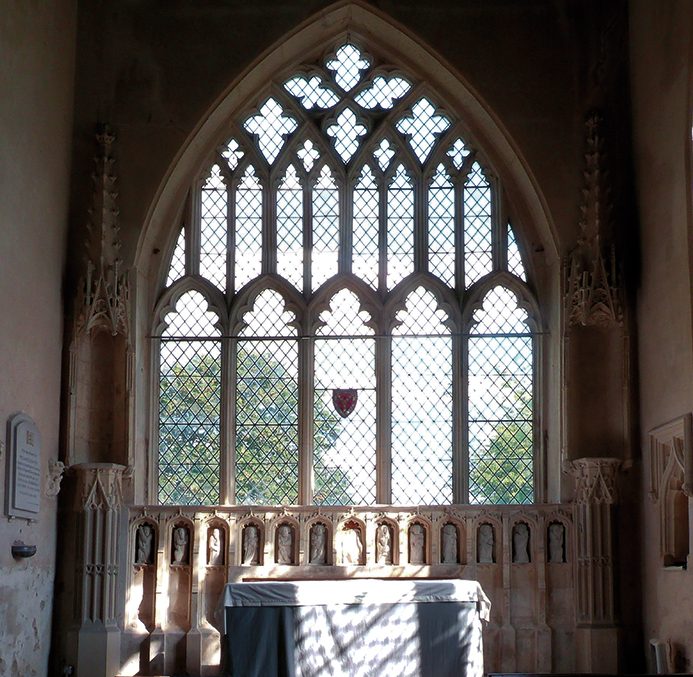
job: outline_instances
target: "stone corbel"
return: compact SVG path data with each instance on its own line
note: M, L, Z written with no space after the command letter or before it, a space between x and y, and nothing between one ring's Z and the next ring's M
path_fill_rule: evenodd
M48 497L56 497L60 491L62 479L66 469L65 464L58 460L54 459L50 459L44 494Z

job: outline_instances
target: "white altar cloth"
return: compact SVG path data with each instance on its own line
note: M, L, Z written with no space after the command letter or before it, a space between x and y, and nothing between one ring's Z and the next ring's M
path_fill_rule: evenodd
M477 582L460 580L403 580L352 579L335 581L270 581L227 584L222 598L223 624L227 653L226 674L238 677L426 677L483 677L482 620L488 620L490 602Z

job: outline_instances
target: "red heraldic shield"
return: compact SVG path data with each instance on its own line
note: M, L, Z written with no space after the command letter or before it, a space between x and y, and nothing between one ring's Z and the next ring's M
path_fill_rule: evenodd
M333 404L337 412L344 418L348 417L354 410L356 406L358 397L358 391L355 389L333 389L332 396Z

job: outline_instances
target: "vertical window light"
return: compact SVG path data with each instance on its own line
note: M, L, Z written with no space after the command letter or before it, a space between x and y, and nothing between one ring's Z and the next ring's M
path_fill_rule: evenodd
M227 189L218 165L214 165L209 176L202 187L201 196L200 258L200 274L222 290L226 290L227 232Z
M181 228L170 263L166 286L170 286L177 280L185 275L185 228Z
M254 168L250 166L246 170L236 189L234 241L234 289L238 290L260 274L262 259L262 221L263 199L262 187L255 174Z
M432 178L428 193L428 201L429 271L451 287L455 285L455 202L453 185L445 169L441 163Z
M392 440L391 460L392 470L392 501L397 504L438 504L452 502L452 341L444 312L438 309L437 301L431 292L419 287L407 296L405 310L399 312L397 318L400 323L393 331L392 346Z
M331 297L330 310L322 313L320 318L323 323L318 329L315 344L314 440L314 503L332 505L373 504L375 500L375 446L376 442L375 341L369 338L355 338L374 334L374 330L366 325L370 318L367 313L359 311L360 303L358 297L350 291L344 289ZM357 399L354 410L345 418L339 415L333 403L333 389L356 389Z
M380 202L378 186L370 168L365 165L354 188L353 197L352 272L374 288L378 288L379 266L379 206Z
M294 319L293 314L284 310L284 299L274 290L265 290L256 298L252 311L247 312L237 345L236 366L235 491L237 504L295 504L298 499L298 351L296 340L288 337L296 336L296 329L291 326Z
M178 301L175 311L166 317L167 326L160 341L158 499L163 504L217 504L219 500L220 441L220 354L219 331L215 326L218 319L214 313L207 310L207 303L203 295L195 291L184 294Z
M465 288L469 287L493 269L492 250L492 224L491 201L491 188L478 163L474 162L464 185L463 194L464 222L464 248Z
M401 164L397 169L388 189L387 198L387 286L390 290L414 270L414 192L411 180Z
M468 341L468 399L469 503L532 503L533 495L533 338L527 324L527 312L519 307L514 292L497 285L487 293L483 302L483 310L476 310Z
M298 289L302 289L303 273L303 190L294 166L290 165L287 169L284 177L281 181L277 193L277 214L276 218L277 238L277 273L285 278Z
M327 280L338 272L339 228L339 191L328 167L324 166L313 189L312 196L312 211L313 229L311 266L312 290L314 291Z
M518 247L513 228L508 223L507 228L507 240L508 244L507 251L507 261L508 271L526 282L526 276L524 267L520 252Z

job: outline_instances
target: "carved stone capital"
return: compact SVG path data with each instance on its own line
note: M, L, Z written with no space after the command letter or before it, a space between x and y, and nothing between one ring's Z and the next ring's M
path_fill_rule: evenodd
M71 466L69 470L77 475L77 488L75 496L75 509L79 511L86 510L106 510L119 508L122 504L122 476L126 468L122 465L109 463L85 463Z
M577 459L570 464L571 472L576 481L575 504L615 504L618 499L617 473L622 461L615 458L583 458Z

